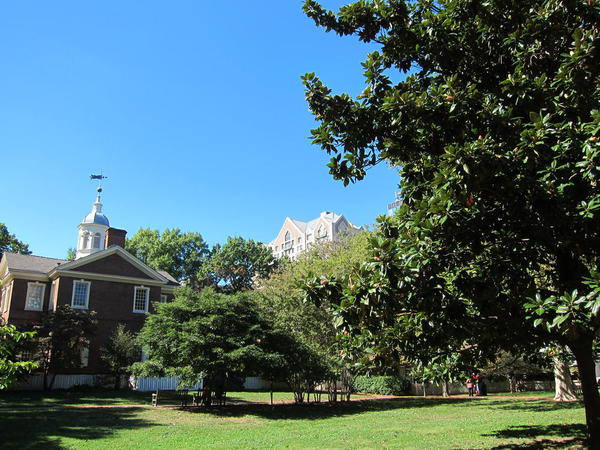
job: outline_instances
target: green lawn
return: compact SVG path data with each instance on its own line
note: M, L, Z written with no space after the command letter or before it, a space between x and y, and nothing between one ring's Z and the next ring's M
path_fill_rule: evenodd
M60 408L58 404L73 405L83 401L93 404L129 404L147 402L150 394L128 393L124 395L106 392L101 394L60 393L42 400L33 394L18 408L14 407L16 393L0 395L0 448L32 448L259 448L302 447L353 448L357 447L446 448L515 448L518 444L536 448L580 446L584 433L584 415L581 403L556 404L550 399L530 399L523 397L454 398L448 399L415 397L392 400L371 400L347 404L289 405L274 406L240 403L268 400L268 393L233 393L239 403L228 407L187 410L153 408L148 406L105 408ZM282 400L291 394L277 393L275 398ZM52 405L48 407L22 407L35 405Z

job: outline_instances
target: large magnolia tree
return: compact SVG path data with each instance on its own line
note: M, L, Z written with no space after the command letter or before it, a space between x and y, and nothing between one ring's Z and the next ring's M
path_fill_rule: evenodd
M565 344L576 357L581 379L591 447L600 448L600 400L594 375L593 344L600 330L598 264L600 249L600 110L600 4L591 0L475 0L357 1L334 13L309 0L303 8L317 25L342 35L353 35L375 47L364 61L365 88L357 98L332 92L316 75L304 76L307 101L320 125L313 132L312 140L331 155L330 174L347 184L365 178L367 168L381 161L400 167L405 200L395 225L386 226L365 279L371 290L351 284L342 289L345 312L360 311L352 319L359 324L366 311L392 312L402 320L427 319L420 325L435 338L448 337L458 351L475 350L481 342L469 342L469 332L500 337L509 347L529 333L531 341Z

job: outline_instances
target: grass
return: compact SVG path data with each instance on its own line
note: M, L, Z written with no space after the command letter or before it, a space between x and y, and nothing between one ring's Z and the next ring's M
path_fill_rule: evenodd
M103 408L59 408L59 404L72 405L80 400L99 405L107 404L126 405L149 399L149 393L106 393L62 393L36 398L30 393L25 406L46 405L50 408L23 408L15 408L15 393L0 395L0 424L2 448L82 448L262 448L301 447L354 448L358 447L433 448L513 448L519 446L535 448L563 448L582 445L585 430L583 409L580 403L555 404L551 399L529 399L525 397L492 396L487 398L406 398L390 400L372 400L347 404L274 405L246 404L240 402L268 401L268 393L232 393L239 403L231 406L187 410L154 408L146 406ZM274 399L282 399L292 394L276 393Z

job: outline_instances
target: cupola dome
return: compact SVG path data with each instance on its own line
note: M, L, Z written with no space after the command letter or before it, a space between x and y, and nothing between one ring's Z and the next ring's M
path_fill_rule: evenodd
M105 247L106 232L110 226L108 218L102 213L102 204L100 200L100 195L103 189L98 186L96 200L93 204L91 212L85 216L78 228L79 230L76 258L80 258L104 249Z

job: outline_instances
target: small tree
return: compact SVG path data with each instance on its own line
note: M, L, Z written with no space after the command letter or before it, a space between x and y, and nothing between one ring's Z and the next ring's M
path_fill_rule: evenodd
M527 376L541 373L549 364L547 354L539 352L527 355L527 359L522 355L510 353L505 351L500 351L495 359L482 368L482 374L491 377L501 377L506 379L509 385L510 393L516 391L518 379L523 378Z
M148 353L150 360L133 365L135 375L154 373L166 373L180 378L180 385L189 386L204 380L211 390L225 389L224 384L229 376L259 374L268 372L275 373L277 368L271 365L281 365L283 360L275 344L281 340L276 337L281 336L259 312L256 303L246 294L228 295L220 294L211 289L196 292L190 288L181 288L173 302L157 304L157 313L149 315L139 335L139 342Z
M18 361L17 355L19 351L19 347L23 341L32 339L36 334L32 332L20 332L12 325L0 324L0 390L7 388L20 377L30 372L37 367L37 363L30 361Z
M67 250L66 260L71 261L75 260L76 256L76 249L71 247Z
M101 350L101 358L108 368L110 372L115 378L115 384L114 386L116 390L120 389L122 377L131 373L131 365L140 360L141 347L137 344L134 333L127 330L124 324L118 324L115 330L109 339L106 345Z
M55 311L46 312L43 316L40 324L34 326L37 336L35 350L39 361L39 365L43 372L43 380L44 390L51 390L57 373L61 369L81 367L82 361L82 352L89 347L90 338L94 335L96 328L95 312L73 309L67 305L59 306ZM52 374L51 380L48 378Z

